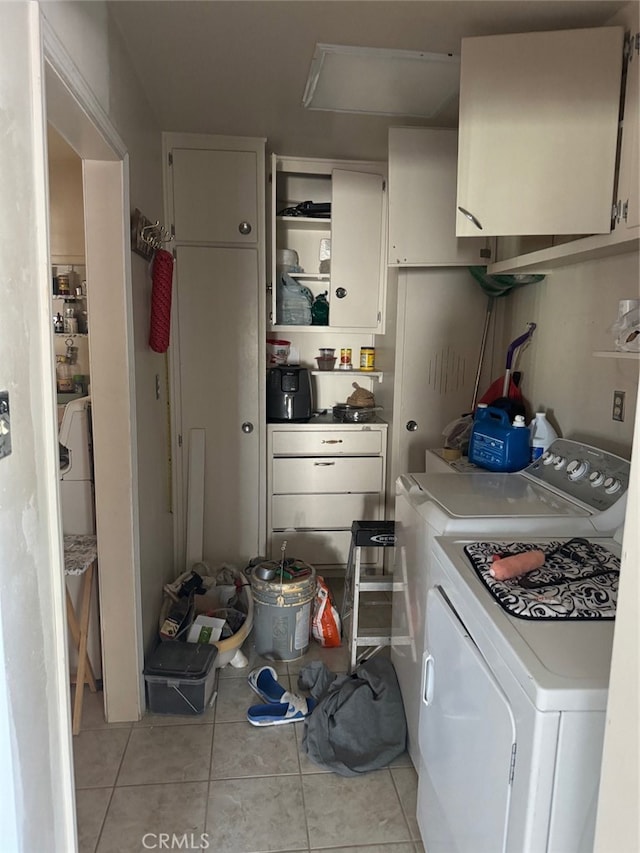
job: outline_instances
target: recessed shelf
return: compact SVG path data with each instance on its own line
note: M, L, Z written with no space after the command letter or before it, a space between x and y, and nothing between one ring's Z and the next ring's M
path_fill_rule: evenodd
M640 360L640 352L609 351L595 351L591 354L595 357L623 359Z
M351 377L356 376L368 378L376 378L378 382L382 382L383 375L383 371L367 371L355 369L353 370L348 370L334 369L332 370L311 370L311 375L328 376L346 376Z
M317 280L328 281L330 278L330 274L326 273L310 273L306 272L302 273L293 272L289 272L286 274L295 279Z
M286 224L290 226L297 226L309 230L323 230L331 227L331 218L292 216L277 216L276 219L278 223Z

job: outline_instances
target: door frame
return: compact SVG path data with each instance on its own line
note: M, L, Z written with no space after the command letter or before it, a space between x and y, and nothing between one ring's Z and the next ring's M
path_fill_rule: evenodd
M89 283L88 306L91 334L89 338L93 428L98 565L105 713L108 722L139 720L144 706L143 655L140 589L140 552L139 543L133 314L129 236L129 168L127 147L74 63L66 49L41 12L40 18L46 117L83 161L86 266ZM53 372L53 340L51 346Z

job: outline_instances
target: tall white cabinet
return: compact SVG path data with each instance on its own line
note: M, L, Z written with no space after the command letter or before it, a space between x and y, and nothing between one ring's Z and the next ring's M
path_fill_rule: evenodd
M164 134L167 218L175 232L175 269L171 343L174 469L177 558L179 566L185 561L188 518L194 530L203 527L203 559L215 566L224 561L240 565L264 551L265 507L265 391L264 318L265 256L264 140L185 134ZM204 433L204 454L196 439ZM191 462L192 490L189 494L190 453Z

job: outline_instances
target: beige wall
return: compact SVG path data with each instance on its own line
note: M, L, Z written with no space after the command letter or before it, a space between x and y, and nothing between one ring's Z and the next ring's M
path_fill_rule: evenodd
M533 410L547 411L551 421L561 436L591 443L629 458L632 442L634 417L637 395L639 361L593 357L593 351L614 350L611 326L617 318L619 299L640 298L638 252L566 267L549 274L543 281L514 291L503 300L501 307L504 323L504 350L496 356L493 366L495 377L504 372L507 345L526 329L528 321L538 323L532 341L515 366L523 372L522 389ZM626 413L623 424L611 419L613 390L626 391Z

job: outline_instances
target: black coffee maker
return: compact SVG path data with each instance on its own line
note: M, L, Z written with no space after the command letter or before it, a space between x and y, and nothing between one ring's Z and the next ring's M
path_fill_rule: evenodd
M267 421L272 422L308 422L312 415L313 405L310 370L296 365L282 365L269 368L267 375L267 392L266 407Z

